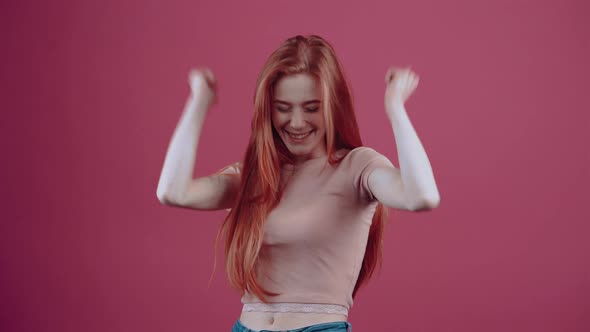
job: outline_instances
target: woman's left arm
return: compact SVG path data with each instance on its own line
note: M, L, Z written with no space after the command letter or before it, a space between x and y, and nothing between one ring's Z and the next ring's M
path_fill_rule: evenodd
M368 185L375 198L388 207L414 211L428 210L439 206L440 198L428 157L411 123L404 106L405 102L417 87L419 79L417 75L409 69L389 68L385 78L387 86L385 96L385 105L386 113L391 123L397 148L400 168L388 167L380 167L373 170L368 178Z

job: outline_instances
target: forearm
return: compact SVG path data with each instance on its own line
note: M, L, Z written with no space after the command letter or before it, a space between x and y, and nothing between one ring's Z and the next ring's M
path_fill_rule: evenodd
M192 178L200 134L203 126L208 106L199 98L191 94L188 98L185 105L184 110L173 134L166 154L157 189L157 195L160 201L173 200L183 193L189 184Z
M410 200L419 204L425 202L432 207L438 205L440 198L430 163L424 148L411 123L403 104L397 104L390 106L387 113L390 119L394 135L397 148L404 193Z

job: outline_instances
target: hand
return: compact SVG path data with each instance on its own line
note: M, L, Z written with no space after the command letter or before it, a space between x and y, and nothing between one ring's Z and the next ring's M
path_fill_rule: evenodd
M210 69L206 68L194 68L189 71L188 80L191 90L192 96L198 99L203 102L208 106L216 101L216 81L215 77Z
M385 78L386 87L385 98L385 106L386 110L399 105L400 106L404 104L417 87L419 80L418 75L409 68L402 68L390 67L387 72Z

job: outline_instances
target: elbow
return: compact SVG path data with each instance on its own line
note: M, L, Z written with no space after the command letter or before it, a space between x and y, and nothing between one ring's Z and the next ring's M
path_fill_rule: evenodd
M425 198L424 200L425 204L428 208L429 209L433 209L437 208L440 204L440 196L437 191L437 193L431 197Z
M440 198L438 195L435 197L425 197L418 199L411 203L408 209L408 210L416 212L427 211L434 209L438 207L440 203Z
M169 201L168 197L164 194L162 194L158 192L157 195L158 200L161 204L165 205L169 205Z
M159 202L164 205L171 206L169 205L174 205L173 200L171 197L171 195L167 192L158 188L156 195Z

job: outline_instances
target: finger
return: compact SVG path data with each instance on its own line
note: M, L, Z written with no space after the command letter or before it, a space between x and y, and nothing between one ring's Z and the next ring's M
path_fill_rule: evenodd
M410 86L410 88L414 88L413 87L416 81L416 75L415 75L411 73L409 74L408 75L408 83Z
M209 86L213 88L217 85L217 80L213 73L210 69L207 68L205 72L205 77Z
M189 71L189 76L188 74L189 80L194 79L198 74L198 70L195 68L191 68Z
M390 68L387 73L386 78L386 83L389 83L401 73L401 68L395 67L390 67Z
M414 86L417 76L413 73L414 72L409 71L411 72L408 72L408 78L410 86Z
M400 83L407 83L408 75L408 73L406 69L404 68L399 68L396 73L395 75L397 79L398 79Z
M213 73L209 68L205 68L204 71L205 77L212 82L215 82L215 77Z
M399 75L405 79L407 83L407 81L412 77L412 71L408 68L410 67L406 67L404 68L400 68L399 73Z
M405 75L409 76L408 77L412 76L412 71L410 67L406 67L405 69L404 67L404 71Z
M410 78L413 78L414 77L414 73L411 68L411 65L409 68L408 66L405 70L406 75Z
M392 73L393 68L391 66L387 71L385 77L385 83L388 84L390 82L393 75L393 71Z
M386 78L386 84L387 84L391 83L394 78L394 74L393 71L391 71Z
M416 88L418 84L418 80L419 81L416 77L416 79L413 79L410 87L411 91L413 92Z

